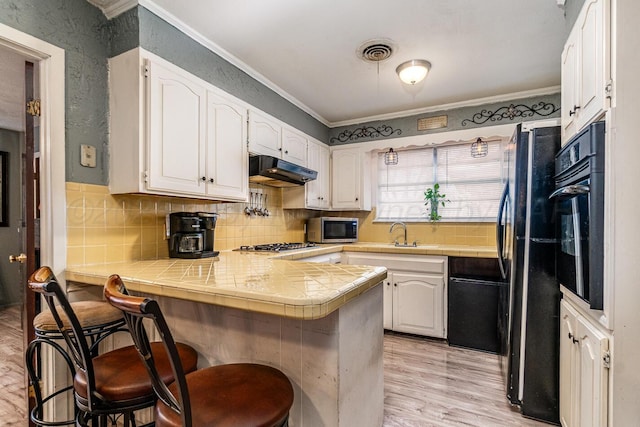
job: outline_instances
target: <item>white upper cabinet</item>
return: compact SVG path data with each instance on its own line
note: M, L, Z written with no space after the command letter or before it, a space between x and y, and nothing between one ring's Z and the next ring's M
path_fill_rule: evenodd
M251 154L261 154L268 155L288 161L301 166L307 166L307 138L296 130L288 126L264 113L252 109L249 113L249 145L248 149Z
M281 158L281 134L282 130L279 124L273 120L251 109L249 115L249 152L253 154L260 154L269 155L274 157Z
M207 96L207 169L206 177L207 185L207 193L229 200L246 200L248 189L248 155L246 143L247 115L247 109L243 106L236 103L230 98L219 93L208 91Z
M331 201L332 209L341 210L371 210L371 198L370 177L368 165L368 156L357 149L347 149L334 149L331 154L332 159L331 164Z
M145 146L148 157L147 180L147 189L151 190L177 192L202 195L206 188L205 183L201 181L205 174L206 119L205 115L206 103L206 89L196 81L165 66L146 60L145 65L148 87L147 91L149 110L149 135ZM112 162L121 160L112 158Z
M302 166L308 166L308 159L307 155L308 143L306 136L289 128L283 127L282 130L282 142L281 146L283 159Z
M246 144L246 106L240 101L174 65L139 48L137 48L110 59L110 192L115 193L143 193L201 198L215 200L246 201L248 192L248 170Z
M303 208L321 210L328 210L330 207L330 169L329 164L330 158L329 147L319 141L309 138L307 149L307 167L318 172L317 179L308 182L303 186L283 188L283 208L288 209L298 209Z
M612 95L611 66L610 56L611 52L610 35L610 0L586 0L565 45L562 55L562 121L563 141L565 142L586 125L599 117L610 105L610 99Z
M330 155L329 148L324 144L320 142L315 142L309 139L308 148L308 167L318 172L317 179L306 184L307 207L314 209L329 209L330 205L330 177L329 173L330 169L329 163L330 159Z

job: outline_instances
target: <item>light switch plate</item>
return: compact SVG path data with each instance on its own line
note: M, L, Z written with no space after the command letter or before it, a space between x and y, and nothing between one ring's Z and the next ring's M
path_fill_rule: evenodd
M81 157L80 162L82 166L94 168L96 167L96 150L95 146L87 145L82 144L81 147Z

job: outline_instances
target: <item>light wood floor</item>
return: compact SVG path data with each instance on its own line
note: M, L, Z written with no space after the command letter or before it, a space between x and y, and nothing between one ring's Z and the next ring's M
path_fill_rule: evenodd
M489 427L548 426L525 418L517 412L511 410L504 396L497 355L450 347L444 342L406 335L387 333L384 339L384 354L385 410L384 427L451 427L460 426ZM24 367L19 307L0 309L0 374L0 426L26 426L26 412L24 396Z
M386 332L384 340L384 368L385 394L384 427L441 427L460 426L489 427L548 426L550 425L524 418L508 405L503 389L503 382L500 371L498 356L482 352L450 347L443 341Z
M26 418L25 381L20 307L16 306L8 308L0 308L0 426L26 426Z

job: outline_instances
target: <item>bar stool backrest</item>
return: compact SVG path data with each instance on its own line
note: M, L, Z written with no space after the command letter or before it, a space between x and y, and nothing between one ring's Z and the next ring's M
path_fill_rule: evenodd
M93 408L94 404L93 393L95 389L95 379L90 348L85 338L81 325L57 279L49 267L43 266L30 275L28 285L31 290L40 294L47 304L60 332L68 347L68 352L76 365L76 369L83 371L87 380L87 392L89 407ZM62 321L65 317L67 322Z
M159 399L182 417L182 427L191 427L192 423L190 401L184 372L175 342L157 301L150 298L138 297L128 295L124 284L119 276L115 274L109 277L104 288L104 296L109 303L122 311L135 345L151 377L154 391ZM143 319L150 319L158 331L169 357L178 391L177 399L170 391L167 386L161 379L156 368L151 350L149 339L143 323Z

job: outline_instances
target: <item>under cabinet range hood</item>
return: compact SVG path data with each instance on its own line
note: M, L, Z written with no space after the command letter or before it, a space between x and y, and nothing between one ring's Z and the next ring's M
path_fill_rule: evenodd
M249 156L249 182L256 183L277 187L289 187L302 185L317 178L317 171L312 170L272 156L264 155Z

